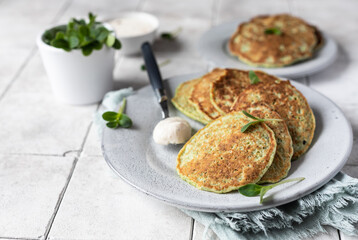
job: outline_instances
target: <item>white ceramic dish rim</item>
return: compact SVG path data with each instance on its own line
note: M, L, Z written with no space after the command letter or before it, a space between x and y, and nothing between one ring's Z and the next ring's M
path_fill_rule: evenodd
M343 121L348 128L347 137L349 139L348 144L346 147L347 150L338 165L328 174L318 182L310 190L303 193L296 193L298 194L285 199L285 200L278 203L270 204L266 205L264 204L257 207L249 207L245 208L245 211L254 211L282 205L293 201L304 196L313 192L321 187L334 177L343 167L348 159L352 149L353 141L353 136L352 129L351 125L341 110L334 102L317 91L302 84L294 81L292 81L294 85L297 85L306 88L308 88L316 94L330 102L343 117ZM102 138L102 153L105 159L105 160L112 170L126 182L135 188L148 195L155 198L160 200L170 205L178 207L197 211L212 212L226 212L243 211L242 209L238 210L241 207L237 206L236 208L231 206L226 208L221 206L219 209L212 205L193 204L175 199L168 198L160 194L156 194L149 190L136 185L136 184L127 179L120 174L113 165L106 154ZM188 79L192 79L203 74L190 74L181 76L182 77ZM257 200L256 198L251 201Z
M202 34L196 46L197 49L202 58L206 60L209 63L216 67L240 68L247 69L255 69L265 71L271 74L283 77L296 78L302 77L322 71L333 63L336 59L338 55L338 48L336 43L328 34L321 32L322 35L325 41L322 47L317 52L313 58L280 68L267 68L251 66L237 59L237 57L232 56L228 53L226 43L225 41L229 39L234 30L240 23L247 21L247 19L238 19L231 21L222 23L213 27ZM216 42L220 42L220 46L215 45ZM227 28L231 29L232 32L227 32ZM323 52L327 56L321 56ZM210 36L215 36L213 40Z

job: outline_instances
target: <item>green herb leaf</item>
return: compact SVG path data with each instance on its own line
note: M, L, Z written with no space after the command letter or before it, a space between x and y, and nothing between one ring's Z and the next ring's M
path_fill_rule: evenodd
M165 32L161 34L161 38L166 39L173 40L174 39L172 34L170 33Z
M170 63L171 62L170 59L168 59L164 61L159 64L159 67L162 67ZM144 71L146 71L146 67L145 64L142 64L141 66L141 70Z
M88 27L84 25L80 25L82 26L79 26L79 33L84 36L88 36L90 31Z
M122 114L125 108L126 104L126 98L123 98L121 107L120 108L118 112L120 114Z
M106 40L106 44L108 47L112 47L115 42L115 40L116 40L114 35L112 34L108 35L108 36Z
M93 15L90 11L88 15L89 15L89 25L93 25L95 22L96 17L97 16Z
M241 128L241 132L243 133L251 126L257 124L261 122L263 122L263 120L255 120L257 121L252 121L246 124Z
M260 204L262 204L264 199L264 195L271 189L282 184L295 181L301 181L305 179L304 177L300 177L302 178L297 178L284 180L274 184L263 186L256 184L248 184L241 187L238 190L242 195L250 197L257 196L261 195L260 196Z
M254 116L250 114L244 110L243 109L243 114L252 119L254 119L254 121L252 121L246 124L241 128L241 132L243 133L251 126L261 122L270 121L284 121L281 119L262 119Z
M74 27L75 23L71 20L70 20L67 25L67 31L70 31L74 29Z
M242 110L243 114L250 118L254 119L255 120L263 120L261 119L256 117L250 114L244 110L243 111Z
M96 16L90 12L88 15L89 20L88 24L84 19L76 19L72 18L66 25L61 25L45 31L41 39L47 44L57 48L61 48L67 51L71 51L73 49L80 49L85 57L89 55L95 50L101 50L104 44L114 49L120 49L121 45L120 41L101 23L96 21Z
M87 45L82 48L82 53L84 56L88 56L92 53L93 49L94 48L90 45Z
M161 37L162 39L173 40L177 37L182 30L182 29L180 26L179 28L172 32L165 32L161 33Z
M55 39L51 41L51 45L54 47L63 49L67 51L69 51L69 45L67 41L63 39Z
M109 111L102 114L102 118L107 121L108 121L107 126L110 128L116 128L118 127L129 128L133 125L132 121L129 117L129 116L123 113L124 110L126 105L126 98L124 98L122 102L122 104L118 112Z
M109 34L109 31L107 29L103 28L100 33L97 37L96 40L100 42L104 42Z
M250 83L252 84L256 84L260 82L260 79L259 78L254 71L249 71L249 75Z
M109 111L106 112L102 114L102 118L107 121L117 121L119 118L119 116L117 112Z
M259 185L255 184L248 184L239 188L239 190L238 190L242 195L250 197L254 196L258 196L260 194L261 190L263 187Z
M110 128L116 128L120 125L119 124L118 122L110 122L106 123L106 126Z
M121 114L121 116L119 120L119 124L121 127L128 128L132 127L132 120L125 114Z
M59 31L59 32L56 33L56 35L55 39L58 40L66 38L65 37L65 36L64 32Z
M265 32L263 33L268 34L281 35L282 33L280 29L275 27L271 28L265 29Z
M72 49L76 48L79 44L80 42L78 37L74 36L70 36L68 40L69 43L69 47Z
M121 44L119 40L117 39L115 39L115 41L112 47L115 49L117 49L117 50L121 48Z

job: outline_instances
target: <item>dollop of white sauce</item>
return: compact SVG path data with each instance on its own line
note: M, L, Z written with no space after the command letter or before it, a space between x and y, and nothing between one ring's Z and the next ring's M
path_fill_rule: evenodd
M154 129L153 133L153 137L154 141L158 144L164 145L173 144L178 144L185 143L191 136L191 127L189 123L185 120L179 117L171 117L163 120L158 123Z
M154 28L154 27L151 23L147 22L142 19L135 18L134 16L129 16L127 17L123 17L115 19L110 22L111 25L114 29L116 33L117 37L129 37L136 36L144 34L151 32Z

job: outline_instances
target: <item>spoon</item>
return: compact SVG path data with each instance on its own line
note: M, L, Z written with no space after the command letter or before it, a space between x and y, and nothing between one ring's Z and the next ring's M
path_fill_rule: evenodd
M168 98L166 95L163 85L162 77L160 72L155 58L150 43L146 42L142 44L141 48L145 63L150 83L154 91L162 110L162 118L164 119L169 117L168 102Z
M187 121L181 118L177 117L169 117L168 102L168 98L165 92L161 75L155 58L150 44L148 42L144 42L141 47L148 75L150 82L162 111L162 118L164 119L159 122L154 129L153 134L153 138L155 142L162 145L175 144L180 144L186 142L191 136L191 127Z

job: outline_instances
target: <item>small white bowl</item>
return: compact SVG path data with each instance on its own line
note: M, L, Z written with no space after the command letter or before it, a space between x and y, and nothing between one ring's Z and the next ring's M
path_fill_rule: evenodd
M108 22L112 27L116 33L116 37L121 41L122 47L120 50L120 54L127 55L131 55L140 53L141 49L141 45L145 42L153 43L157 31L159 26L159 22L157 18L153 15L143 12L123 12L113 19Z

